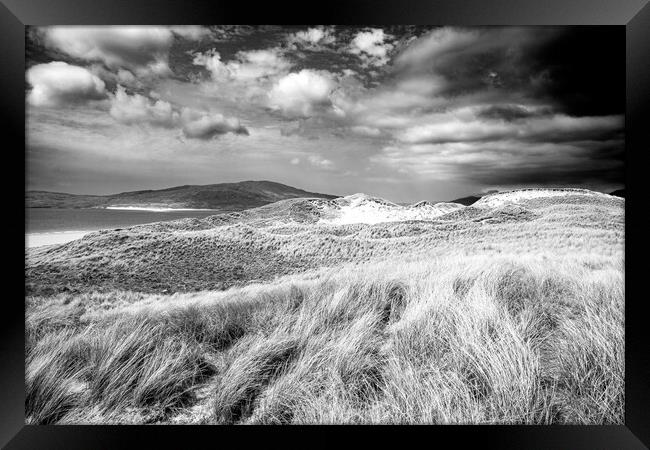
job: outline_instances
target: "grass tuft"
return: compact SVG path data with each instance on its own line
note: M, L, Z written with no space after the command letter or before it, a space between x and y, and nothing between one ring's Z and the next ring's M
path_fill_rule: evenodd
M29 423L256 423L264 424L339 423L391 423L622 424L624 409L624 284L620 265L589 267L574 259L557 260L552 267L542 258L478 256L450 257L440 260L368 265L362 270L350 266L224 291L130 299L126 293L93 294L87 301L29 301L27 311L27 415ZM119 307L106 310L96 308L117 297Z

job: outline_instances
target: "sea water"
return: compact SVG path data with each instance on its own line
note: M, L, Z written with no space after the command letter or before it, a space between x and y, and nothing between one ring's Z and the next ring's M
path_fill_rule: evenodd
M136 225L155 222L175 220L185 218L201 218L225 212L220 210L191 209L175 210L117 209L88 208L82 209L50 208L25 208L25 239L26 247L32 247L63 243L78 239L90 232L105 229L121 228Z

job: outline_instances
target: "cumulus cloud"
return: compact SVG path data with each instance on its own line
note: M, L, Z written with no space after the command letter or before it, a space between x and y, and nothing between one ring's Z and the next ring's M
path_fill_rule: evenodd
M462 28L445 27L434 29L404 46L393 59L390 78L374 88L364 85L343 85L331 96L335 111L357 135L369 130L376 130L400 142L411 144L488 141L502 140L564 142L589 139L604 140L621 133L623 124L622 115L592 116L573 116L562 111L562 106L538 95L536 79L547 69L533 58L546 43L558 38L558 30L552 28L537 30L526 28ZM368 42L380 41L377 37L359 34Z
M352 54L358 55L366 66L382 66L388 63L389 59L389 52L393 49L394 45L387 41L391 38L381 29L373 29L357 33L351 42L349 50Z
M190 108L183 108L180 117L183 135L189 138L208 140L220 135L228 133L247 135L249 134L248 130L243 126L237 118L230 118L226 117L221 114L195 110Z
M204 66L210 73L212 77L217 80L223 79L229 77L230 73L226 65L221 60L220 54L214 49L204 52L198 52L193 55L193 64L195 65Z
M34 106L62 106L68 104L77 104L93 100L99 100L105 98L106 94L104 82L98 77L85 68L72 65L58 61L34 65L27 70L26 76L27 80L32 87L27 96L28 102Z
M268 101L268 92L277 81L289 72L293 65L278 47L264 49L239 51L229 60L222 59L222 55L214 49L193 54L193 64L205 67L211 78L197 82L199 87L207 95L233 106L246 104L249 108L260 108L265 107Z
M105 98L109 113L117 122L179 129L178 138L187 137L183 151L213 148L209 140L227 134L247 134L249 124L255 131L246 141L249 156L255 152L283 166L325 176L342 167L382 182L384 174L396 181L413 180L450 185L540 183L541 178L559 182L597 177L607 179L621 167L624 145L623 94L615 89L602 90L602 86L624 86L624 72L616 72L614 62L603 66L600 52L617 42L609 31L592 43L593 29L563 31L557 28L475 27L387 28L311 27L284 29L269 27L170 27L50 27L41 29L37 63L62 52L84 67L36 64L28 72L30 104L56 106ZM157 77L169 73L171 47L181 39L202 42L191 55L179 51L173 58L178 77ZM116 126L105 110L86 108L102 126ZM54 121L55 112L48 108L32 109L44 121ZM151 129L144 134L166 139L170 133ZM220 147L242 144L239 138L221 140ZM120 133L139 131L116 127ZM615 51L605 51L610 61Z
M112 86L121 85L132 89L143 90L148 81L143 78L139 78L135 75L130 70L121 68L116 70L116 71L108 69L101 63L93 63L86 67L89 71L98 77L107 84L107 89Z
M529 29L515 28L475 28L469 29L444 27L434 29L418 38L406 40L391 61L391 69L387 76L380 84L342 85L333 96L334 107L338 114L356 125L395 131L417 125L434 111L449 113L453 117L455 109L469 106L485 106L511 104L536 105L536 101L530 98L530 75L533 71L530 62L526 60L527 51L557 32L553 30L541 30L534 32ZM379 45L386 42L386 34L381 30L358 32L351 44L354 52L367 58L374 58L378 64L385 63L390 53L386 46ZM498 107L484 112L485 119L489 116L513 119L523 111Z
M623 150L623 117L621 113L604 115L571 114L562 98L545 95L546 83L556 83L548 75L557 65L554 54L539 58L540 50L561 37L557 29L493 28L462 29L445 27L433 30L402 48L392 61L390 77L377 86L347 86L332 95L334 106L354 134L362 134L367 130L378 130L390 139L380 152L369 159L387 170L397 167L422 179L475 182L505 185L578 182L587 179L620 180L620 160ZM581 87L576 83L567 94L575 98Z
M321 26L317 27L311 27L306 30L302 30L292 34L288 38L288 44L294 48L303 48L311 50L322 50L327 46L336 42L336 38L333 27L328 27Z
M275 48L270 49L243 51L238 52L233 60L225 62L221 61L221 55L215 49L205 52L199 52L194 54L193 64L203 66L210 72L213 79L217 81L260 81L261 78L267 78L286 73L292 65L281 53L279 49Z
M281 111L286 117L307 117L311 116L319 105L325 105L330 103L329 96L337 85L333 78L328 72L304 69L299 72L286 75L277 82L269 93L269 104L272 108Z
M147 123L154 126L169 128L173 127L178 122L179 114L174 111L171 104L162 100L157 100L153 101L139 94L128 95L126 91L122 86L118 86L116 93L111 98L111 102L110 115L119 122L129 125L143 123Z
M168 54L174 39L174 34L169 28L152 26L95 26L91 27L77 26L52 26L43 29L46 44L72 57L88 61L96 61L101 62L111 69L126 68L138 76L157 75L167 75L171 73L168 63Z

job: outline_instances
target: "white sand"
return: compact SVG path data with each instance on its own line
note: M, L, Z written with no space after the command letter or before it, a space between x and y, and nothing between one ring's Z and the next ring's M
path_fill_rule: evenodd
M79 239L85 235L93 231L62 231L60 232L30 233L25 233L25 243L27 248L56 244L60 244Z
M449 212L464 208L462 204L450 203L441 203L433 205L413 206L403 206L381 199L362 194L356 194L339 198L332 201L335 207L325 211L320 223L339 225L355 224L359 223L372 224L387 222L396 222L412 220L433 220Z

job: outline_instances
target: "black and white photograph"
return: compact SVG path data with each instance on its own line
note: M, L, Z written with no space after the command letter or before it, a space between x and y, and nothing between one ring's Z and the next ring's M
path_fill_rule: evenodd
M625 421L625 130L626 102L625 27L607 26L241 25L55 25L25 26L25 424L259 425L300 424L413 424L622 425Z

